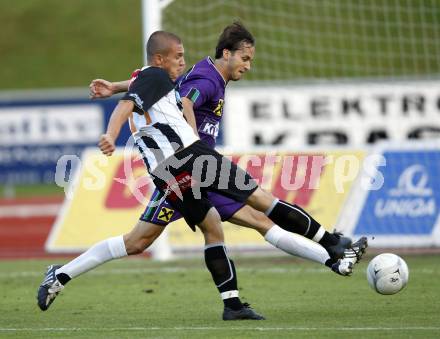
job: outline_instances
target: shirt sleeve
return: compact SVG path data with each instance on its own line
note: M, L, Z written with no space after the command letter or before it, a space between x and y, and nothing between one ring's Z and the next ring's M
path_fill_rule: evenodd
M131 83L127 92L122 98L122 100L131 100L135 105L137 113L138 112L148 111L153 105L174 88L174 84L169 77L167 73L163 69L156 67L148 67L138 73L135 79Z
M194 109L198 108L207 102L209 102L215 96L216 90L215 85L213 81L207 78L197 77L191 77L183 80L180 84L179 89L179 93L181 97L185 97L192 101L194 105Z

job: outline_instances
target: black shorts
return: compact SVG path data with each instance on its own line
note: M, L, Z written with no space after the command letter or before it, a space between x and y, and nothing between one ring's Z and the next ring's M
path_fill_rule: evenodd
M151 173L155 185L165 193L167 199L183 216L192 229L204 219L209 209L213 207L207 196L207 191L216 192L240 202L244 202L258 187L257 183L249 174L234 163L201 141L198 141L175 154L158 165Z

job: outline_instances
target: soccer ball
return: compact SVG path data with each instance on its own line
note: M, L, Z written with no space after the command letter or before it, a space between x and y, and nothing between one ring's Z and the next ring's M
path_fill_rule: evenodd
M397 293L405 287L408 281L409 273L408 267L405 261L397 255L389 253L383 253L373 258L370 262L367 268L367 277L370 287L380 294L389 295Z

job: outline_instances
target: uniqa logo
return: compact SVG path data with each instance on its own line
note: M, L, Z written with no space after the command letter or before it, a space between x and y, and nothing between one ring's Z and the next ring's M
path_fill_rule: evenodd
M415 164L406 168L400 175L397 183L397 187L393 188L388 191L389 196L388 199L378 199L375 205L375 215L380 218L385 217L407 217L411 218L426 217L435 217L437 208L435 200L432 196L434 191L428 187L429 176L425 167L419 164Z
M432 189L427 187L428 183L428 174L424 166L419 164L415 164L406 168L400 176L398 180L397 187L389 190L389 194L394 197L411 196L419 196L426 197L432 195Z

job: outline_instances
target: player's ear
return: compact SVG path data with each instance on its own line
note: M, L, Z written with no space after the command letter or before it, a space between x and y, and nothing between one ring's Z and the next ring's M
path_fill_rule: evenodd
M223 49L223 57L225 60L229 60L229 59L231 55L231 51L227 49Z
M164 61L164 56L161 54L154 54L153 57L153 65L160 66L162 66Z

